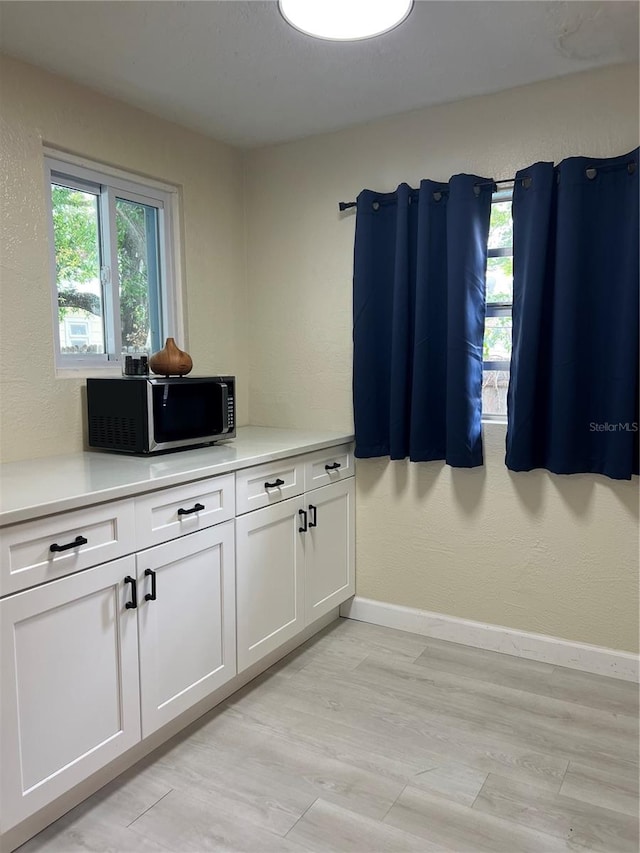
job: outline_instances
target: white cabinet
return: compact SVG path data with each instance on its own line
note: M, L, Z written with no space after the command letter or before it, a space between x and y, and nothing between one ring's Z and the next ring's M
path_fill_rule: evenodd
M105 765L231 679L236 673L235 630L234 520L214 523L234 516L234 479L233 474L194 484L6 528L1 539L14 573L4 573L7 585L49 579L54 571L75 573L8 596L0 601L2 729L0 760L0 831L5 832ZM86 563L125 547L131 552L125 557L86 569ZM89 541L51 553L49 544L74 542L76 534ZM135 554L136 545L173 537L178 537ZM196 502L205 509L179 514L181 507L189 511Z
M349 445L340 445L134 496L6 526L0 529L0 833L7 832L36 813L247 669L277 650L354 593L354 497L353 458Z
M10 828L133 746L140 738L140 720L136 610L125 606L131 592L135 569L134 556L129 556L9 597L0 602L0 622L2 689L2 750L0 756L2 831Z
M319 488L306 494L308 517L308 531L305 535L305 612L307 625L314 621L355 594L355 483L353 477Z
M264 501L265 466L238 473L236 487L237 511L246 513L236 518L237 656L239 673L276 649L307 626L355 594L355 488L353 476L353 458L349 447L345 446L279 463L279 470L269 470L269 474L278 474L291 487L301 489L301 472L311 486L300 497L283 500L275 492L267 497L274 505L251 511L252 505L245 496L252 493L257 501Z
M137 554L139 653L143 737L147 736L233 677L236 671L235 632L234 521L228 522L175 540Z
M242 671L301 631L305 626L304 590L303 511L303 497L297 497L246 514L236 519L236 577L237 615L236 619L238 672Z

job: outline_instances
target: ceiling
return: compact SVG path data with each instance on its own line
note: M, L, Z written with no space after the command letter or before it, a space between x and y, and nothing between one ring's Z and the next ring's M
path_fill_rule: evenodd
M280 16L275 0L205 0L142 2L16 0L0 3L0 50L55 72L134 105L237 146L253 147L338 129L413 109L482 94L606 65L638 60L638 2L543 2L539 0L440 0L418 0L403 25L379 38L353 43L322 42L292 30Z

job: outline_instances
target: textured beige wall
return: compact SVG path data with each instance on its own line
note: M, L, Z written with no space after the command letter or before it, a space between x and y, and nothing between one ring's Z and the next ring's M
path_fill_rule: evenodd
M23 63L4 57L0 59L0 170L2 185L0 209L0 460L5 461L82 450L81 390L85 380L54 377L49 248L42 143L179 186L182 215L184 310L188 333L188 346L197 372L237 373L239 384L238 421L245 424L248 417L248 362L246 340L246 294L244 270L242 156L236 150Z
M354 217L337 213L337 202L352 200L363 187L389 192L402 180L415 185L423 176L442 181L463 170L503 179L536 160L557 160L577 154L604 156L622 153L638 145L638 67L619 66L406 114L345 131L250 152L247 158L247 238L250 326L250 419L255 424L351 428L351 288ZM561 477L542 472L512 475L504 467L504 427L489 425L485 430L486 466L473 471L452 470L440 465L360 461L357 467L357 592L361 596L620 649L638 648L638 482L615 482L596 476Z

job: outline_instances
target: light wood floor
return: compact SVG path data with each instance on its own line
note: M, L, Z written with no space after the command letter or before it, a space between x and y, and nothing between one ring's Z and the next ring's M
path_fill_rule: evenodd
M341 619L135 767L20 848L21 853L40 851L251 851L309 851L421 851L544 853L563 850L638 851L638 696L637 685Z

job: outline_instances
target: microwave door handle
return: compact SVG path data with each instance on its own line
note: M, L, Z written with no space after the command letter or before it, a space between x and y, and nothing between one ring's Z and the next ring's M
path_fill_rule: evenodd
M229 395L228 388L228 384L224 382L220 382L220 385L222 393L222 419L223 427L222 432L226 433L230 431L230 428L228 414L228 399Z

